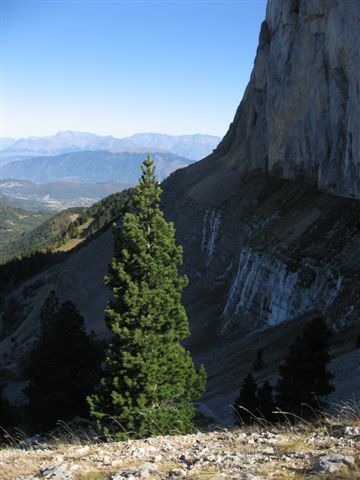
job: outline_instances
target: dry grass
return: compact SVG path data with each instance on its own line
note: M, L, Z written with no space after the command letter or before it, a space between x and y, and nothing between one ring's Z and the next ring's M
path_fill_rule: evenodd
M306 441L308 437L302 433L298 435L290 435L289 438L284 438L280 444L276 445L276 452L281 455L285 454L294 453L300 453L308 451L312 448Z
M224 479L224 476L218 468L212 467L206 467L196 472L190 474L187 478L191 479L192 480L201 480L205 479L210 480L217 480Z
M54 251L58 252L66 252L71 250L84 241L84 239L80 238L72 238L74 239L70 239L65 243L59 247Z
M74 480L105 480L110 477L108 476L115 472L109 470L105 471L101 471L92 471L74 474Z
M314 422L299 421L294 425L287 413L283 416L290 421L277 425L270 425L260 419L253 425L230 430L226 429L207 434L161 437L123 442L95 443L93 433L80 430L74 431L65 424L60 424L57 433L49 438L48 448L37 450L31 447L25 450L14 448L18 442L24 438L24 433L18 432L14 437L8 436L8 445L0 450L0 480L11 480L21 475L38 475L42 469L59 464L78 465L77 470L73 472L74 480L105 480L111 473L140 467L145 463L151 462L158 471L166 476L172 471L178 468L182 469L187 466L179 459L182 454L190 454L195 445L201 445L200 449L209 446L213 455L222 455L226 452L236 457L239 467L264 479L285 480L360 480L359 448L353 443L339 443L339 431L347 426L360 426L358 405L347 404L340 409L337 417L320 417ZM329 452L354 456L357 461L353 468L346 468L338 474L327 475L314 473L313 468L316 457ZM209 463L189 471L186 478L193 480L209 479L209 480L225 479L227 471L223 471L220 465ZM158 454L162 457L161 461L155 461ZM162 450L164 443L168 449Z

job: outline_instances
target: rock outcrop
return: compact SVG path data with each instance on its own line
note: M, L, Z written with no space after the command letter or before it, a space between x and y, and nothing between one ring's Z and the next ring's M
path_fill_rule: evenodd
M212 157L213 162L223 157L222 161L237 168L251 170L258 168L289 179L302 178L327 191L346 196L360 197L360 6L358 0L269 0L266 17L262 25L258 49L254 67L246 92L227 134Z
M149 439L102 443L80 437L77 442L73 431L70 444L63 440L50 443L45 442L25 450L14 445L0 449L0 476L2 480L70 480L100 478L104 480L191 480L207 478L211 480L223 479L230 480L297 479L306 473L307 480L317 480L330 477L319 474L334 472L341 476L331 477L335 479L358 479L360 473L357 461L357 438L348 431L339 436L329 428L305 426L300 428L278 429L261 428L225 430L181 436L160 436Z

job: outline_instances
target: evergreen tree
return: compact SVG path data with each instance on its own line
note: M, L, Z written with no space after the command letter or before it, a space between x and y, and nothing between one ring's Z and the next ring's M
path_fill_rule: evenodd
M267 421L271 422L275 421L277 417L273 412L275 411L275 404L273 396L273 388L268 381L265 381L263 385L258 389L258 409L259 415Z
M253 369L256 371L260 370L263 368L264 364L263 357L263 353L262 349L259 349L257 352L256 360L254 362Z
M235 418L236 423L240 425L244 423L253 423L258 412L259 403L258 400L258 390L257 385L252 374L250 372L245 378L242 383L240 387L240 391L239 396L235 401L233 405L234 412L233 414Z
M58 314L60 306L59 301L56 295L54 290L51 290L50 294L46 299L44 303L40 312L40 334L41 341L45 336L45 340L50 334L49 330L50 330L54 323L55 319Z
M330 360L328 351L329 347L329 339L330 333L325 322L320 316L307 323L301 336L296 338L295 342L290 346L288 355L285 360L284 364L279 367L280 377L277 387L277 403L281 409L305 418L313 416L317 412L321 411L325 404L319 397L330 394L334 389L330 382L333 376L326 368Z
M6 433L1 429L7 429L10 427L15 427L15 409L10 405L8 401L5 397L3 393L3 389L4 388L0 387L0 439L3 433Z
M100 372L101 350L99 346L86 332L84 326L84 321L73 303L68 300L60 305L53 291L44 303L44 305L40 315L41 319L39 339L31 354L27 374L29 383L25 390L29 403L27 411L30 422L38 428L48 429L54 426L57 420L71 420L75 415L86 416L90 415L85 397L93 391L93 384L99 380Z
M189 335L188 320L181 302L181 293L187 282L185 277L179 275L177 268L182 262L182 248L176 245L174 238L174 225L165 220L159 206L161 190L155 178L153 162L149 155L142 165L142 176L133 193L131 211L124 215L122 225L114 227L114 256L109 275L104 282L112 289L113 297L106 310L106 322L113 335L109 346L104 377L97 392L88 399L93 417L102 431L121 440L124 431L141 436L175 432L188 432L192 430L194 411L192 400L200 396L205 386L205 372L203 368L196 369L189 353L179 342Z

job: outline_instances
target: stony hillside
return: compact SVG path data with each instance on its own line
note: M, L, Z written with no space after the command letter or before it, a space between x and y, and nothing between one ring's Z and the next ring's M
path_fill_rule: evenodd
M64 440L69 437L69 432L64 430L62 440L49 442L39 437L20 442L13 439L10 448L0 450L0 475L3 480L36 480L40 479L67 480L164 480L177 479L200 480L204 479L213 480L298 480L302 479L315 480L360 480L360 469L358 443L360 436L360 427L355 420L347 424L336 423L319 426L303 425L297 428L255 428L226 430L182 436L161 436L144 440L129 441L120 443L99 443L94 440L80 442L75 435L68 443Z

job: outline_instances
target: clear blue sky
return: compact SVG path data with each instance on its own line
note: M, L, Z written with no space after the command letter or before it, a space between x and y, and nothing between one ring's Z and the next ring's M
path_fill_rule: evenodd
M77 130L122 137L138 132L160 132L172 134L199 133L223 135L232 120L249 78L256 50L261 23L265 16L266 0L210 1L92 1L88 0L78 1L65 0L32 1L2 0L2 129L1 136L17 137L50 135L59 130Z

